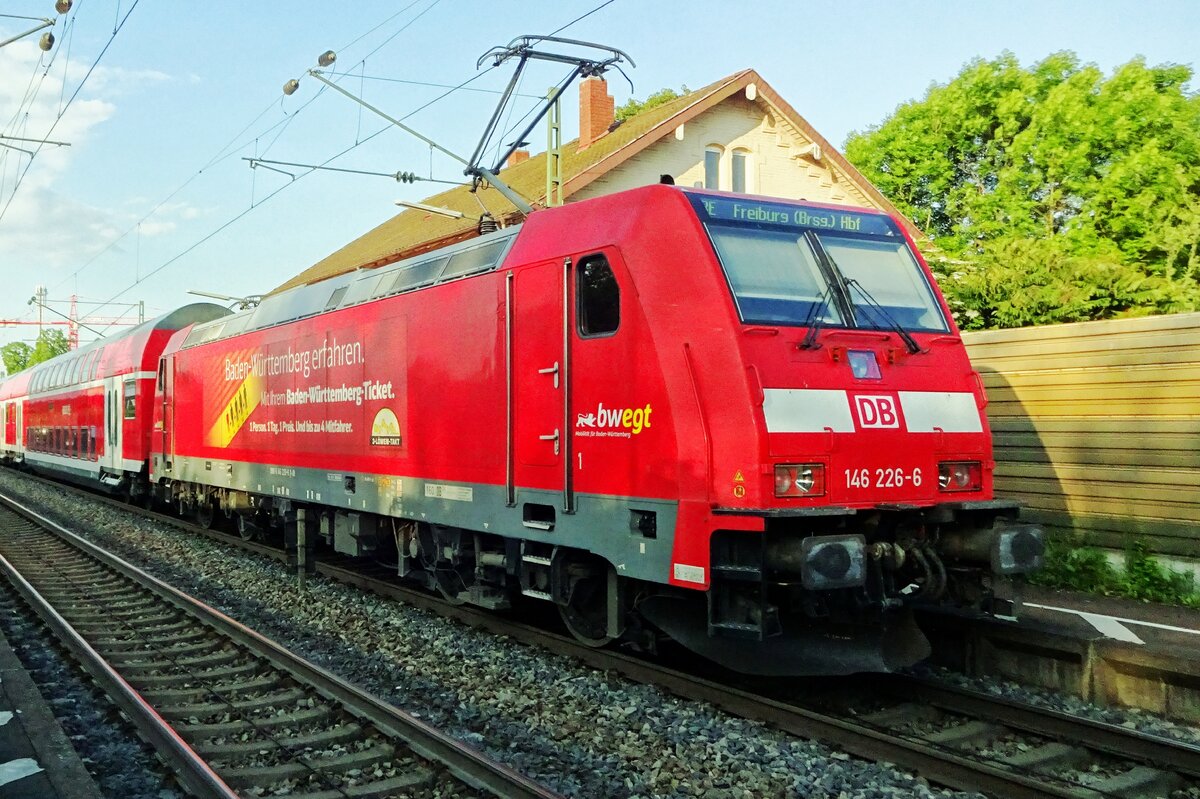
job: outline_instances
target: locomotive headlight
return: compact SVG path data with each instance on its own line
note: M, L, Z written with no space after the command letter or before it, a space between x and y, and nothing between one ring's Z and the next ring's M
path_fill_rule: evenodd
M942 462L938 464L939 486L940 490L946 492L959 492L980 490L982 486L982 464L978 461L963 461L961 462Z
M865 581L865 538L861 535L823 536L805 538L802 543L802 559L801 576L804 587L811 590L823 590L863 585Z
M804 497L825 495L825 469L823 464L777 464L774 471L775 485L775 497Z

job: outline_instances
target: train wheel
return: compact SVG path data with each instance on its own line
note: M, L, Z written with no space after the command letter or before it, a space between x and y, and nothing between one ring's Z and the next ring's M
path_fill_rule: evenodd
M609 591L617 589L612 569L608 563L595 558L576 560L566 566L567 587L566 602L557 602L560 615L565 625L575 639L589 647L603 647L615 639L608 632Z
M244 541L253 541L258 537L260 530L246 515L237 514L237 527L239 535Z
M469 591L470 584L470 573L465 579L455 567L448 563L442 563L437 565L434 571L436 585L439 592L447 601L454 605L463 605L466 600L461 596Z
M204 529L212 529L215 519L215 510L210 500L204 499L198 503L193 514L195 523L200 527Z

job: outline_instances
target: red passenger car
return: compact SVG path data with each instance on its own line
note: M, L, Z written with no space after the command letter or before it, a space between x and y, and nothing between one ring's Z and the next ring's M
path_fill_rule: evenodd
M216 509L236 517L247 535L274 525L293 531L299 519L341 552L380 557L455 600L502 609L521 594L555 603L575 636L596 645L620 638L648 646L664 634L728 665L747 671L800 674L890 669L922 658L928 646L906 612L913 603L955 601L987 608L997 585L1038 565L1042 532L1015 522L1016 506L993 500L991 447L982 388L931 274L898 222L878 212L653 186L533 213L524 224L376 270L357 272L271 296L255 309L179 331L164 349L153 406L150 480L162 497L209 518Z
M6 460L74 481L135 495L146 493L149 444L150 405L160 353L171 335L182 327L209 320L228 313L227 309L211 304L190 305L116 335L27 369L0 382L0 419L3 435L0 452Z

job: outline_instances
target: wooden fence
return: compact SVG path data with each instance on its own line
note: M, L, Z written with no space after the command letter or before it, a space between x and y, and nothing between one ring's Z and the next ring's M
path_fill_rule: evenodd
M1027 516L1043 523L1052 532L1071 532L1082 542L1121 549L1134 538L1146 539L1155 553L1200 558L1200 314L1186 314L964 334L974 367L982 374L989 398L988 412L995 445L997 495L1019 499L1027 506Z

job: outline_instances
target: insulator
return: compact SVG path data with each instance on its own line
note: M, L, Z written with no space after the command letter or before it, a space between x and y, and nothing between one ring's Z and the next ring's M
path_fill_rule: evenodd
M489 212L480 217L478 229L479 234L482 235L498 230L498 225L494 217Z

